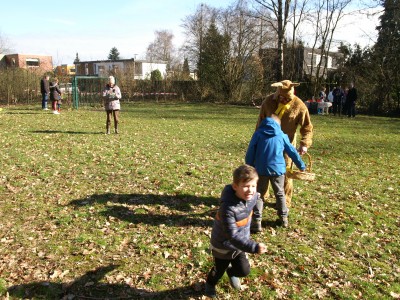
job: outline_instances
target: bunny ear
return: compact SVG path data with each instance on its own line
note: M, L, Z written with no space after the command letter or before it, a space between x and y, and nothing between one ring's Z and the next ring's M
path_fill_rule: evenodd
M292 82L291 87L296 87L300 85L300 83L293 83Z
M273 87L281 87L284 85L280 82L277 82L270 85Z

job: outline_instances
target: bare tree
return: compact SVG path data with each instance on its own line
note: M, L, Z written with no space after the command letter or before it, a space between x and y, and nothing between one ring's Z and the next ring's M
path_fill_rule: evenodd
M286 35L286 29L288 22L289 18L290 6L291 0L252 0L256 3L262 8L267 10L274 16L272 19L268 16L263 18L263 20L269 23L274 29L277 34L277 65L276 80L282 80L284 73L284 46ZM256 8L261 18L263 15L263 10L259 8Z
M193 15L187 16L183 21L182 27L184 28L185 36L185 41L183 46L181 50L188 59L189 64L192 69L198 68L196 67L202 64L200 52L201 53L204 46L204 38L209 27L215 17L217 13L216 9L211 7L204 4L200 4ZM201 80L198 86L201 100L205 96L206 90Z
M262 80L262 72L261 63L258 57L258 52L261 46L271 38L270 30L265 29L270 25L260 22L260 18L254 16L248 7L247 1L243 0L237 0L237 2L225 9L218 10L203 4L198 9L194 15L187 17L183 26L186 34L185 53L190 60L192 66L196 66L203 65L201 53L204 47L204 36L213 21L219 32L224 36L229 37L229 59L225 61L221 75L221 82L225 94L224 98L232 100L241 100L243 97L243 90L249 92L249 86L256 87ZM244 97L251 98L257 91L253 90ZM264 28L266 32L260 32Z
M284 74L285 78L289 78L293 80L299 80L302 76L302 74L299 74L299 69L296 64L300 63L297 58L299 46L302 44L300 28L309 14L309 5L310 0L294 0L290 7L291 12L289 22L291 24L291 28L289 26L289 30L291 29L291 44L288 40L287 44L288 52L286 56L287 60L285 64L285 69Z
M0 54L6 54L10 52L11 48L10 49L10 44L7 38L3 35L1 31L0 32Z
M159 60L168 62L169 65L173 56L174 51L173 40L174 36L172 32L167 30L161 30L159 31L155 31L155 38L153 42L148 45L147 49L146 58L151 61Z
M207 4L200 4L193 15L188 15L183 21L182 27L183 27L185 35L185 41L182 47L182 51L188 59L189 65L193 67L198 64L199 59L203 41L205 34L211 23L211 21L217 13L216 9L206 5Z
M262 82L261 62L258 59L258 53L260 46L268 42L271 38L266 29L266 34L260 34L261 27L260 24L260 19L253 16L247 5L246 1L242 0L238 0L235 5L221 12L219 21L222 29L230 38L230 54L231 58L227 66L226 71L225 78L230 99L241 99L243 96L243 89L247 83L252 86L257 86L257 82ZM257 91L253 90L250 97L256 97Z
M311 74L311 78L313 82L313 91L315 95L317 89L322 85L323 78L326 76L334 33L340 21L345 15L345 9L353 0L317 0L312 2L313 7L310 12L312 13L312 18L307 25L312 26L314 35L312 43L311 60L311 64L307 72Z

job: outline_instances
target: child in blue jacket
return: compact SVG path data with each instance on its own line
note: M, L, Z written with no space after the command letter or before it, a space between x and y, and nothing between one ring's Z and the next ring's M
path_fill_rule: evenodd
M284 152L289 156L300 170L304 171L306 167L300 156L295 148L290 142L288 136L281 130L279 117L273 114L271 116L264 119L253 135L248 147L245 159L246 163L254 167L259 175L259 179L257 189L261 196L253 210L254 214L254 221L251 227L251 231L255 233L262 231L261 223L262 219L263 203L269 180L273 189L276 200L276 207L279 218L278 223L284 227L288 227L288 210L286 203L284 188L284 182L286 170L286 165L284 157Z

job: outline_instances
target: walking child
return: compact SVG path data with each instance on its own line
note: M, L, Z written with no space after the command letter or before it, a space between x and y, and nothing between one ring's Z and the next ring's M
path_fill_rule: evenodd
M231 286L235 289L241 289L240 277L246 277L250 272L250 265L246 253L256 253L261 254L266 252L266 245L262 243L258 243L250 238L250 227L253 209L258 198L257 187L258 175L255 169L248 165L242 165L233 171L233 180L232 184L226 185L222 192L221 199L221 204L216 215L212 229L211 240L211 248L214 261L214 265L208 274L205 286L205 294L210 297L216 297L216 285L226 271L229 278Z
M277 115L273 114L271 116L264 119L253 135L248 147L245 159L246 163L255 167L259 175L257 190L260 194L260 199L258 199L254 209L254 221L251 227L251 231L255 233L263 231L261 223L262 219L263 203L269 182L273 189L276 200L277 213L279 217L278 223L284 227L288 227L288 211L284 189L284 185L286 169L286 165L284 156L284 152L289 156L300 170L304 171L306 167L295 147L291 144L287 135L282 132L280 125L280 120Z

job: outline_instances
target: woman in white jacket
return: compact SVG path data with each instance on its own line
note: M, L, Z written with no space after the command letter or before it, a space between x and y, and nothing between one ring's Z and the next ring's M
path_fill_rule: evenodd
M107 116L106 125L106 134L110 134L111 117L113 114L114 121L114 125L115 133L118 134L118 129L119 115L121 94L120 88L115 84L115 79L113 76L109 76L109 81L105 88L103 92L104 101L104 105L106 112Z

